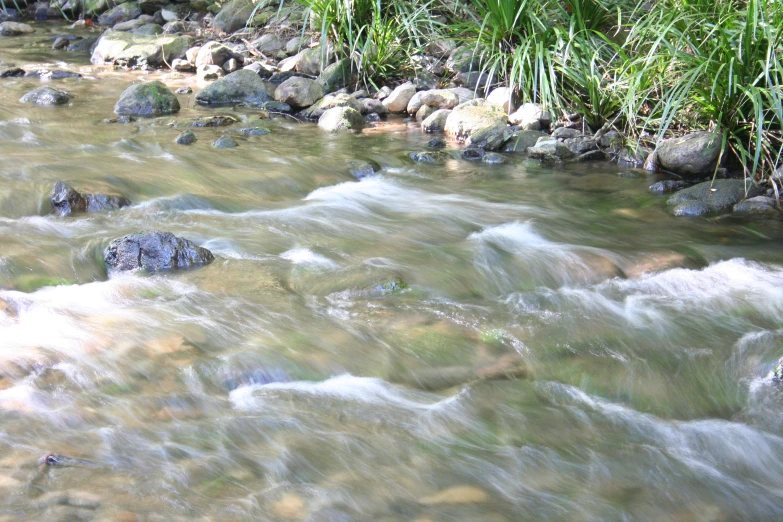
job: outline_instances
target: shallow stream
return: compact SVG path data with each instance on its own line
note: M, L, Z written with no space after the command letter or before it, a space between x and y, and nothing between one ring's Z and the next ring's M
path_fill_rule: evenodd
M143 75L89 66L89 54L50 51L52 38L66 29L60 25L38 25L35 35L0 39L0 66L38 64L81 72L84 78L48 81L77 96L69 106L39 109L18 103L20 96L43 82L35 78L0 79L0 520L530 521L783 521L783 388L769 374L783 350L783 227L779 221L673 218L663 198L646 190L655 177L601 163L549 168L513 155L501 166L452 159L435 165L413 163L409 157L429 140L413 123L393 119L357 135L329 135L285 117L260 120L258 111L195 108L192 95L179 96L184 109L174 117L124 124L105 124L120 93ZM100 254L110 240L145 228L167 230L210 249L217 259L205 268L185 272L107 276ZM62 218L51 215L48 200L54 182L62 180L82 191L125 195L135 204L119 211ZM267 136L239 136L236 149L216 150L209 144L228 128L194 129L199 141L190 147L173 143L189 119L223 113L272 130ZM348 171L353 160L374 160L383 167L379 175L357 181ZM175 88L187 79L165 81Z

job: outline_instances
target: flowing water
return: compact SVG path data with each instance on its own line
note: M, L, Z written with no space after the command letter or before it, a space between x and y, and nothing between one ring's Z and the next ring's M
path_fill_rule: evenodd
M778 221L672 218L664 199L646 191L653 177L601 163L553 168L515 157L499 167L453 159L437 165L416 165L407 157L429 139L412 124L395 119L359 135L328 135L286 118L259 121L257 111L200 109L185 95L178 116L120 125L104 123L123 88L144 75L89 67L89 55L51 52L51 38L65 28L39 25L35 35L0 40L0 63L41 64L82 72L83 78L48 82L77 96L69 107L24 107L17 99L42 81L34 78L4 79L0 98L0 520L528 521L726 521L783 519L783 388L769 374L783 350L783 228ZM100 254L111 239L142 229L165 229L211 249L217 259L206 268L176 273L107 275ZM48 195L58 179L84 191L125 194L135 205L118 211L61 218L49 214ZM187 148L172 142L186 120L219 112L271 128L269 135L238 138L239 148L217 151L209 143L227 129L196 129L199 142ZM379 175L358 181L348 173L350 160L373 159L383 167Z

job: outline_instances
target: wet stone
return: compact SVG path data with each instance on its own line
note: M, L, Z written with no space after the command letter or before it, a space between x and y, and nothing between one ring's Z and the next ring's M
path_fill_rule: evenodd
M24 77L31 77L49 80L69 78L82 78L81 74L69 71L55 69L53 70L42 68L37 70L25 72Z
M440 155L434 152L428 151L423 151L419 152L415 152L410 154L410 158L417 163L432 163L430 164L438 163L440 159Z
M214 141L212 144L213 147L222 149L225 148L234 148L238 146L238 143L231 137L227 135L223 135Z
M122 116L115 118L107 118L103 120L103 123L110 124L114 124L119 123L123 124L132 123L137 121L135 117L131 116Z
M353 160L349 162L349 173L358 179L362 179L366 177L371 176L377 173L381 170L381 166L377 162L369 160Z
M175 94L191 94L194 90L190 87L182 87L175 90Z
M235 123L239 122L239 120L233 116L223 115L214 115L216 116L204 117L196 117L189 126L196 128L221 127L233 125Z
M506 162L506 158L502 155L498 153L490 152L484 155L482 159L483 163L494 164L502 164Z
M73 213L82 212L95 212L118 209L132 204L128 199L121 196L115 196L99 194L82 194L63 182L57 182L54 187L50 201L54 213L60 216L67 216Z
M191 145L197 141L197 138L194 132L190 130L185 130L176 137L175 141L177 144L186 145Z
M444 148L446 145L446 141L441 138L434 138L430 140L429 140L427 144L428 148L440 149Z
M687 187L691 184L687 182L680 180L665 180L654 183L648 189L653 193L661 195L677 191Z
M25 75L25 71L18 67L10 67L0 72L0 78L7 78L20 77Z
M66 105L74 96L64 91L55 89L48 87L40 87L25 94L20 100L21 103L30 103L42 106Z
M465 148L461 153L461 158L469 161L477 161L482 160L485 154L483 150L479 148L475 148L471 147L472 148Z
M269 129L262 127L246 127L244 128L237 129L237 133L238 132L244 135L251 136L260 136L270 134L271 131Z
M214 257L210 251L195 244L189 240L177 237L168 232L156 231L144 231L127 235L112 241L104 251L104 261L110 271L124 271L141 269L152 272L164 270L185 269L208 264L213 261Z

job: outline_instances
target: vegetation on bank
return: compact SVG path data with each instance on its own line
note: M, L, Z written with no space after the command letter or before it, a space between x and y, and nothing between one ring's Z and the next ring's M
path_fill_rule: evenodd
M416 55L431 42L440 38L453 39L470 50L475 68L484 73L477 88L484 92L499 84L514 88L522 102L538 102L560 114L577 111L594 131L609 123L634 142L654 143L670 134L709 128L722 131L722 148L736 168L742 168L747 176L759 179L770 176L782 163L781 123L783 119L783 2L762 0L481 0L432 0L422 3L393 0L297 0L306 6L307 21L344 56L350 58L361 81L374 86L413 73Z

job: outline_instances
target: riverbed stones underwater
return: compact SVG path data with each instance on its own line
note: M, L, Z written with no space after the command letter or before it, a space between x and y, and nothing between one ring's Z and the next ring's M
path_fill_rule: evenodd
M114 240L108 245L104 252L104 260L110 272L125 271L141 269L150 272L177 269L185 269L209 264L214 260L214 256L209 250L199 246L188 240L174 236L173 233L153 230L133 233Z

